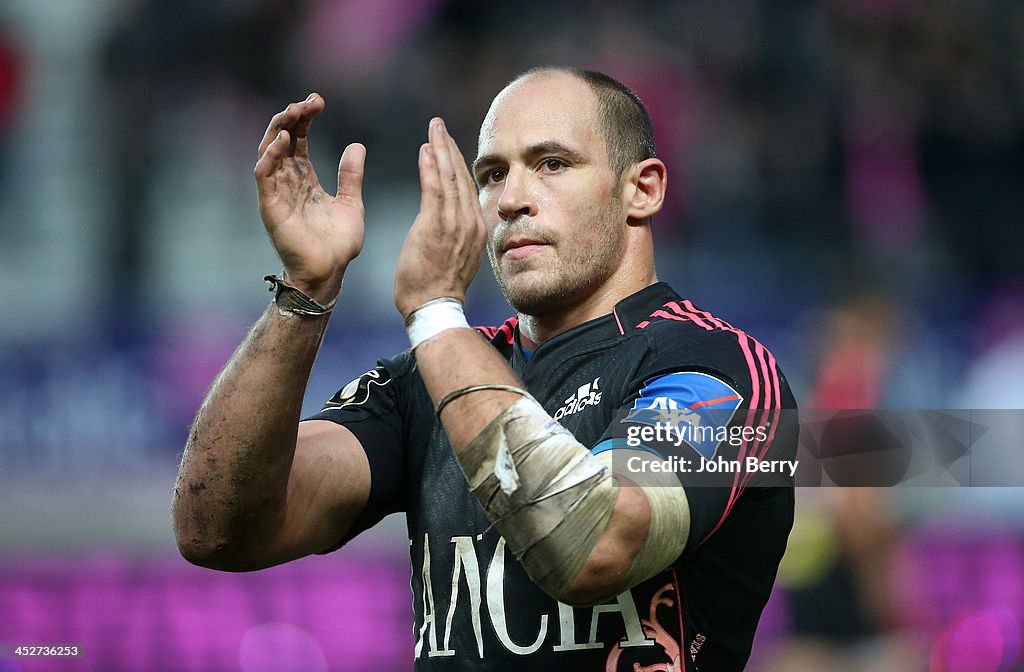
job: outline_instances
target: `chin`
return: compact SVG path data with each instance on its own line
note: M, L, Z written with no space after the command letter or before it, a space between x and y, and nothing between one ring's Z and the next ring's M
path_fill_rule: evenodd
M517 313L537 317L543 317L558 311L562 302L559 298L547 295L536 295L518 296L507 296L509 303Z
M507 301L518 313L533 316L544 316L563 310L565 306L571 302L576 289L567 278L552 277L550 276L532 279L520 276L508 281L498 277L498 282Z

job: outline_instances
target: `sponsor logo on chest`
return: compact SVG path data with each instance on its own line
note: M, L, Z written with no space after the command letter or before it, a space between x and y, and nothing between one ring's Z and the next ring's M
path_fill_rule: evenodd
M539 609L505 605L508 598L522 589L520 582L530 580L521 572L506 572L506 562L514 562L503 538L499 537L492 552L482 535L457 535L433 537L424 532L421 554L413 550L414 572L419 574L420 583L414 582L414 600L420 607L416 616L414 658L456 657L462 660L509 660L505 655L526 656L557 653L607 649L605 671L640 670L639 662L629 666L627 659L645 652L644 658L663 658L671 662L642 669L682 671L680 641L664 627L682 621L674 583L668 580L648 600L629 590L602 604L591 607L574 607L552 600ZM600 624L610 628L613 636L598 637ZM522 669L543 669L528 665Z
M600 377L596 377L593 381L582 385L571 395L565 399L562 407L555 412L554 419L559 420L564 417L575 414L583 410L589 406L596 406L601 400L602 395L599 386Z

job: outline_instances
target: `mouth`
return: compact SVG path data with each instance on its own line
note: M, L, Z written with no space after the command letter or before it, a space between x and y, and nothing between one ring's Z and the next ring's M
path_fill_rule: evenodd
M507 241L501 248L502 254L507 258L515 260L523 259L547 246L549 244L539 240L526 237L515 237Z

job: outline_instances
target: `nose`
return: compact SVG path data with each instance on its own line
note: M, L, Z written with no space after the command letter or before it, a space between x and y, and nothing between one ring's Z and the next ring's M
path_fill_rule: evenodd
M506 176L498 202L498 213L502 220L508 221L519 216L535 216L537 212L537 203L530 195L526 176L522 170L511 169Z

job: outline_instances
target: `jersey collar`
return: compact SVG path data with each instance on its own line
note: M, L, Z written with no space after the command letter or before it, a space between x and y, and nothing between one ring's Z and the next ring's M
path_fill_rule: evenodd
M585 349L594 344L629 334L654 311L668 302L681 300L679 296L667 283L659 282L642 289L618 302L611 313L593 319L575 326L549 339L537 347L528 359L533 360L555 351L562 351L563 347L567 347L574 351ZM525 365L527 358L520 343L520 331L518 323L514 329L513 350L513 368L518 371Z
M639 324L650 318L652 313L669 302L680 301L681 297L666 282L657 282L629 296L617 303L613 310L612 317L615 322L616 329L622 334L627 334L636 329Z

